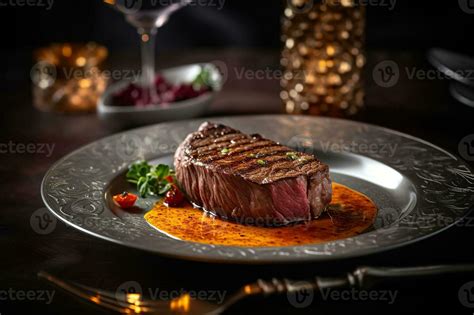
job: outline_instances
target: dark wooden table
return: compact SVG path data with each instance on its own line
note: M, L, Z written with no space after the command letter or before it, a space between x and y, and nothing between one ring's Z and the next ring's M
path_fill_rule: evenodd
M0 237L0 315L22 314L28 311L37 314L75 314L104 313L99 309L82 303L57 290L50 304L29 292L54 289L37 279L36 274L39 270L46 270L66 278L94 287L115 290L126 281L137 281L147 293L149 288L161 290L166 293L185 290L204 292L216 291L229 294L242 285L258 278L284 277L303 279L322 274L345 272L359 265L393 265L398 266L466 262L474 262L474 221L469 220L434 237L402 248L379 254L334 262L306 264L245 266L189 262L170 259L109 243L82 233L59 222L50 234L40 235L31 228L30 219L34 211L43 207L40 194L40 183L45 172L56 160L82 145L118 131L101 123L95 115L65 115L38 112L32 106L28 67L23 66L1 90L2 103L0 143L55 145L51 153L22 153L11 151L0 154L1 186ZM355 119L388 127L424 138L456 154L459 142L465 135L474 134L474 109L458 104L449 96L447 80L413 79L407 75L406 69L430 70L422 53L398 53L370 52L367 70L367 109ZM228 314L257 313L294 314L348 312L363 313L413 313L449 306L455 314L471 314L472 310L461 305L458 298L458 289L467 281L474 280L474 276L450 281L433 282L429 286L415 281L399 289L394 305L380 299L365 302L358 299L324 301L317 297L308 307L298 308L291 305L286 296L243 303L230 310ZM281 111L278 80L239 79L236 74L237 69L276 69L278 65L278 52L225 50L175 54L160 58L160 66L171 66L190 62L220 60L228 64L229 78L224 90L212 106L208 116L242 114L277 113ZM385 59L395 60L400 65L400 80L394 87L384 88L375 84L371 76L374 65ZM111 65L123 64L129 59L117 54L111 61Z

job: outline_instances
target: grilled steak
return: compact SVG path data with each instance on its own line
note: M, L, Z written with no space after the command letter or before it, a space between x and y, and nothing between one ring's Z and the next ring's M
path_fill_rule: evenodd
M295 151L257 134L249 135L223 125L206 122L202 124L197 132L191 133L177 149L174 160L177 179L191 202L220 217L248 224L267 225L277 225L312 219L319 216L330 202L332 192L328 166L322 163L312 155Z

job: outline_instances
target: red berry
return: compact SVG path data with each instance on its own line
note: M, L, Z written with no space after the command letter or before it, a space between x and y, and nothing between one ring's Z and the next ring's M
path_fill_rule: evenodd
M150 96L147 91L137 84L131 83L123 89L113 95L113 101L114 105L123 106L128 106L133 105L143 107L149 105L150 103L157 104L164 104L176 102L194 98L206 93L212 89L206 86L201 86L196 89L192 84L187 83L174 85L170 83L162 76L158 74L155 79L154 86L157 92L158 99L150 100Z
M122 209L127 209L133 207L135 203L138 198L137 196L131 193L125 192L121 193L123 194L118 194L113 196L113 198L114 202L118 204Z
M171 189L167 192L164 200L164 204L169 207L176 207L182 204L184 200L185 199L183 194L176 185L172 185Z

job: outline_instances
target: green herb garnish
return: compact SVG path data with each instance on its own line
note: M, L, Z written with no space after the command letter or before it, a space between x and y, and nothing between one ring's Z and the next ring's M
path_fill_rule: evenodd
M266 161L259 159L258 161L257 159L257 164L262 165L260 166L266 165Z
M223 148L220 152L222 153L220 154L227 154L231 151L227 148Z
M201 69L200 73L196 76L192 82L193 87L196 91L197 90L201 89L204 85L212 89L216 84L215 79L213 78L211 69L208 67L201 67Z
M256 156L254 153L250 153L249 155L248 153L248 157L253 158L257 157Z
M302 156L298 158L298 161L301 162L306 162L310 160L311 158L312 157Z
M152 166L145 161L139 161L130 165L126 177L128 182L136 185L137 189L142 197L146 197L149 195L153 195L160 196L165 194L172 186L169 180L169 176L174 177L174 172L168 165L160 164L156 166Z
M287 158L291 160L295 160L299 158L298 157L296 153L294 152L287 152L286 154Z

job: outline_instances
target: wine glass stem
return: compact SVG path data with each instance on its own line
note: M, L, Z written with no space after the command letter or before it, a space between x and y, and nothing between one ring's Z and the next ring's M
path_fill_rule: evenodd
M141 44L142 66L142 85L144 92L144 100L147 104L151 104L157 100L157 92L154 86L155 74L155 43L157 28L146 29L140 28L139 32Z

